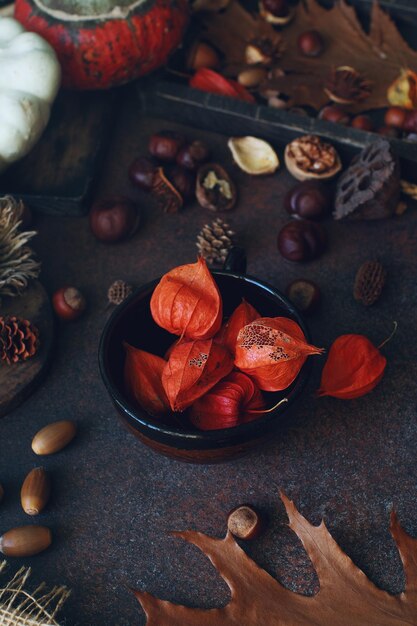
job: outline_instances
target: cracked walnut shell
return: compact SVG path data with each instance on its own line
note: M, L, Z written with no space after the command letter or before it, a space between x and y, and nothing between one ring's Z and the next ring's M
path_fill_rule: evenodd
M320 137L313 135L306 135L297 138L287 145L285 151L285 163L288 170L296 179L301 181L313 179L329 179L335 176L342 168L342 164L339 156L335 148L330 144L324 141Z

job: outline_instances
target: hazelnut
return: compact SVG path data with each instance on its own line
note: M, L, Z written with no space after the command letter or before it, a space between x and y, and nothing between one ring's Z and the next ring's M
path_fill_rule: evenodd
M322 109L319 114L319 119L326 121L338 123L345 125L348 125L350 121L350 115L344 111L343 108L337 105L328 105Z
M331 212L333 196L329 188L318 181L305 181L296 185L288 191L284 198L284 207L291 216L300 218L311 219L322 219Z
M287 0L260 0L259 7L260 15L269 23L277 25L285 25L293 18L293 11L291 11Z
M312 30L301 33L298 38L297 43L298 48L301 54L308 57L316 57L323 53L324 47L324 42L322 37L318 31Z
M287 260L299 262L312 260L318 257L324 252L327 243L327 239L324 227L317 223L305 220L292 220L283 226L278 235L278 249L282 256Z
M384 126L379 127L376 132L381 135L384 136L391 138L398 138L400 135L400 131L396 128L389 126L384 125Z
M129 169L129 179L134 185L146 191L150 191L153 185L156 169L156 165L152 159L145 157L139 157L133 161Z
M289 299L296 307L300 312L307 314L312 313L317 307L321 298L320 290L316 284L311 281L304 279L298 279L289 284L286 290L286 294Z
M264 525L263 521L258 511L254 507L247 505L241 505L232 510L228 515L227 526L229 532L239 539L250 540L259 536L263 529Z
M84 311L86 307L86 302L84 297L80 291L76 288L67 286L59 289L52 295L52 302L54 310L57 316L63 320L68 321L72 321L78 319Z
M170 170L168 177L170 181L181 195L184 200L191 198L195 192L195 176L189 171L183 167L177 165Z
M174 162L178 153L186 141L183 136L175 132L167 130L168 131L162 131L151 136L148 147L151 155L160 160L166 162Z
M201 68L205 68L216 69L220 64L219 56L212 46L205 42L201 41L197 41L191 47L187 55L186 64L187 69L193 70L197 70Z
M220 165L213 163L209 163L200 167L197 174L196 189L197 199L201 207L214 211L227 211L232 209L236 203L237 195L236 186L226 171Z
M401 129L404 127L406 121L407 115L406 110L402 108L397 106L392 107L388 108L385 114L384 119L385 126Z
M351 122L351 126L354 128L369 132L373 132L374 126L372 119L367 115L358 115L353 118Z
M208 160L210 156L210 152L207 146L203 141L196 140L181 149L176 158L177 164L191 171L196 171L200 165Z
M123 197L114 197L106 200L101 200L94 204L90 212L90 228L96 238L101 241L108 243L114 243L128 238L134 234L139 226L140 218L139 212L135 204L127 198Z
M342 164L339 156L334 147L317 136L313 135L305 135L294 140L286 146L285 153L285 163L290 173L297 179L301 181L312 179L329 179L335 176L342 168Z

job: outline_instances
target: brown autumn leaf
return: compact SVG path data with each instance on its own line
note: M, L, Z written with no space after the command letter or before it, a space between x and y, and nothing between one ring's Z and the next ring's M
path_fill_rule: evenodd
M387 88L400 74L403 67L417 71L417 52L411 49L402 37L389 15L375 1L372 8L369 34L364 31L353 8L344 0L337 0L331 9L324 8L315 0L303 0L298 3L294 18L282 31L281 57L273 63L279 74L284 70L286 75L278 75L262 84L262 91L269 89L277 90L289 98L288 106L310 106L319 110L329 101L323 87L332 69L342 66L350 66L372 83L372 94L365 100L346 108L354 113L387 106ZM203 19L207 38L226 55L225 74L232 75L241 68L244 61L244 42L249 40L255 24L264 36L271 36L272 27L264 22L263 26L235 0L230 4L225 12L220 14L206 14ZM318 30L325 41L325 49L322 55L316 58L304 57L298 50L297 41L299 34L309 30Z
M226 607L207 610L194 609L160 600L145 592L134 592L148 617L146 626L256 626L417 626L417 539L412 538L402 529L394 511L391 515L390 531L395 541L403 563L406 583L404 592L397 595L390 594L377 588L340 548L330 534L323 522L317 527L310 524L298 511L293 503L285 495L281 494L289 519L289 526L299 537L315 568L320 582L320 591L314 596L303 596L285 588L247 556L229 533L222 539L213 539L201 533L189 531L173 534L197 546L212 562L231 590L231 600Z

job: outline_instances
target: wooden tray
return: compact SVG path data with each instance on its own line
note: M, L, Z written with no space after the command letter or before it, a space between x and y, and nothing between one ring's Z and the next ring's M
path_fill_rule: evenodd
M54 105L50 121L41 139L29 155L9 168L0 177L0 196L10 194L22 199L36 209L46 213L65 215L81 215L88 209L86 205L91 192L95 175L99 167L110 132L110 120L117 102L118 92L75 92L61 91Z

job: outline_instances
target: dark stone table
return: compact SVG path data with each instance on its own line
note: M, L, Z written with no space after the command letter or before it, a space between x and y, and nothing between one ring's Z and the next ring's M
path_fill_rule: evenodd
M241 174L230 162L224 137L188 130L190 136L207 137L218 159L229 166L239 186L240 202L229 218L248 254L248 272L282 289L295 277L313 278L322 288L323 304L309 323L316 345L327 347L342 333L364 333L378 345L391 331L394 319L399 323L397 335L384 349L388 362L385 377L376 390L362 399L347 401L314 398L324 358L314 357L315 366L311 381L290 426L268 446L232 463L215 466L189 466L154 454L122 428L101 381L97 364L97 347L102 328L111 311L106 308L106 289L116 279L124 279L138 286L177 265L194 261L196 232L213 216L195 205L176 215L164 215L148 197L131 189L125 172L133 156L144 151L146 138L152 130L165 127L163 122L142 118L134 100L126 100L126 109L115 122L113 137L97 196L125 192L140 202L144 221L141 229L129 242L110 246L97 242L89 231L87 218L37 217L38 236L35 245L43 264L42 281L50 293L63 284L74 284L84 291L89 303L87 314L75 324L57 324L55 353L48 377L38 391L20 408L0 421L0 477L7 494L0 508L1 533L11 527L30 522L19 506L19 487L28 470L42 463L53 476L53 498L39 521L52 528L55 539L52 548L37 557L10 562L12 570L24 563L33 566L33 583L66 584L74 591L62 614L68 625L143 626L145 617L128 588L137 587L178 603L204 607L220 606L227 602L228 590L206 558L195 548L169 536L170 530L197 529L216 536L224 535L226 513L241 502L253 503L269 514L269 526L264 535L246 548L250 556L293 591L310 594L318 590L318 580L297 538L290 532L278 491L283 488L309 520L317 524L323 516L338 543L379 587L398 593L404 585L401 563L388 531L389 511L394 504L406 529L417 537L417 360L416 338L417 212L411 207L403 216L378 223L337 223L328 219L329 249L321 259L303 266L287 263L276 250L276 234L286 219L281 197L292 181L283 168L275 177L256 180ZM79 423L79 436L64 452L41 460L30 451L31 438L41 426L59 419L74 419ZM388 282L380 302L368 309L354 301L351 288L357 268L365 259L379 258L388 270Z

